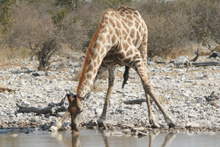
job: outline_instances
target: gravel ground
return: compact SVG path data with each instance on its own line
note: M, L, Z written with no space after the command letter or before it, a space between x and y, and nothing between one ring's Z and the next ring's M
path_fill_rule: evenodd
M14 90L13 92L0 92L0 128L16 128L31 127L47 129L62 116L63 112L59 113L55 116L31 113L18 113L16 117L15 113L18 109L16 103L22 106L31 107L29 106L41 108L45 107L50 103L58 103L65 95L67 89L75 93L78 83L77 78L81 69L81 65L83 61L82 57L77 53L73 53L70 58L62 57L58 57L53 60L51 69L48 73L36 71L37 67L37 61L18 61L12 64L8 64L0 67L0 88L8 88ZM204 131L220 131L220 81L220 66L200 67L187 67L177 68L172 64L154 64L151 62L147 69L150 81L154 88L155 93L161 102L164 108L176 122L177 128L182 129L188 129L192 128ZM143 103L139 105L127 105L123 103L126 100L132 100L145 98L143 89L139 78L135 71L131 70L128 83L122 90L122 76L124 71L124 67L118 67L116 73L116 79L107 114L107 123L112 125L111 129L117 129L117 127L125 128L149 128L147 104ZM79 122L82 126L91 123L98 119L101 114L107 87L106 75L96 83L96 84L89 98L83 102L85 107L85 111L81 114ZM162 115L154 103L152 103L152 110L155 116L155 121L167 127ZM207 101L204 97L210 95L214 91L218 98ZM62 127L69 129L70 119L67 119ZM66 100L65 106L68 105Z

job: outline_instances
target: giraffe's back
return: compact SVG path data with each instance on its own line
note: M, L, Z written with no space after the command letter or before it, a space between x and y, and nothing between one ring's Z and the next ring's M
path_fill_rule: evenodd
M111 41L112 48L107 54L103 62L109 65L110 63L114 64L113 61L117 61L118 64L123 65L127 63L125 62L118 61L118 59L132 60L130 59L134 52L131 50L131 46L135 46L139 50L141 54L147 54L147 48L143 48L139 47L143 44L143 40L145 40L145 44L147 44L147 41L146 43L148 32L147 27L143 19L137 10L131 8L125 7L119 7L119 8L115 10L111 9L107 9L105 12L103 17L104 19L102 26L103 27L107 26L108 29L105 29L104 28L102 33L106 30L108 30L109 35L111 36L106 39L111 38L112 42ZM145 55L143 55L143 58L146 58Z
M131 43L138 48L139 48L140 45L143 38L144 33L147 33L147 27L143 19L137 10L131 8L125 7L121 6L123 7L120 7L116 10L111 9L107 9L104 18L105 18L104 25L108 24L109 27L110 25L110 34L114 35L113 36L113 43L115 39L117 41L121 44L123 40L124 41Z

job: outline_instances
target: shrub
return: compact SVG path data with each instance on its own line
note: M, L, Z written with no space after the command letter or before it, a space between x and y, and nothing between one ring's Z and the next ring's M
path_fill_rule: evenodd
M40 48L37 52L38 59L39 63L38 70L45 71L49 69L50 64L49 60L51 59L52 55L56 54L55 53L58 49L58 45L56 39L52 38L53 39L49 38L47 39L42 43L41 42L41 46L38 48Z
M144 1L118 0L93 0L90 2L83 0L56 0L52 1L42 0L25 0L23 1L19 1L18 5L7 3L10 5L4 5L5 10L9 10L2 13L3 5L0 5L0 33L2 32L3 24L7 30L3 33L6 38L4 40L0 35L0 46L7 46L14 49L25 48L31 49L33 54L42 49L45 43L55 39L58 44L61 43L70 48L76 50L86 50L90 42L92 36L96 30L103 14L105 8L116 8L120 5L127 5L137 9L144 19L148 27L149 32L148 51L148 56L156 56L154 55L165 57L172 53L178 53L182 54L181 49L187 46L187 50L184 50L185 53L193 51L189 46L192 42L198 44L209 46L211 41L220 44L220 0L177 0L173 1L153 0ZM172 50L177 50L178 47L179 51L178 52ZM15 2L10 0L6 2Z
M0 37L4 32L5 34L8 30L8 29L10 26L13 20L12 21L11 16L13 12L13 6L15 3L15 1L13 0L1 0L0 3Z
M194 42L201 43L204 45L209 44L209 42L213 40L217 43L220 43L220 1L216 0L191 0L193 1L185 0L172 1L164 2L166 1L158 2L153 0L149 0L141 4L139 1L135 6L140 12L144 18L147 24L149 32L149 36L148 55L151 56L157 55L160 56L165 57L171 53L173 49L186 46L190 42ZM192 49L187 51L192 53ZM181 51L178 52L181 54Z
M188 22L188 16L178 9L178 6L175 5L175 3L167 3L169 2L158 3L152 0L150 0L137 8L140 12L145 20L146 24L147 24L149 33L148 50L148 55L151 57L157 55L157 56L166 57L171 51L174 47L186 45L184 44L189 40L188 36L192 31L189 23Z
M59 35L58 35L56 27L52 22L51 15L47 12L48 8L46 5L47 4L49 7L50 3L45 4L41 6L36 7L35 5L26 3L20 3L14 10L15 12L13 16L15 20L15 22L11 29L9 31L7 35L7 37L5 41L7 45L11 48L17 48L15 49L25 48L29 49L33 52L31 53L38 55L39 65L39 70L44 70L48 69L49 64L49 60L58 48L58 40Z

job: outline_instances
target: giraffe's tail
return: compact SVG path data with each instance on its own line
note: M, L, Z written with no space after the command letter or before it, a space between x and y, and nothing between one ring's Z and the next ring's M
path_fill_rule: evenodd
M127 85L127 81L129 77L129 71L130 67L126 66L125 67L125 71L123 75L124 80L122 86L123 89L125 85L126 83Z

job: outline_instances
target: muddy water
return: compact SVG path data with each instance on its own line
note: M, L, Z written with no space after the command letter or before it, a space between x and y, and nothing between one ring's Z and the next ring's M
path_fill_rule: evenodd
M48 146L55 147L75 147L79 146L84 147L126 147L140 147L144 146L149 147L158 147L162 146L173 147L220 147L220 133L202 133L196 134L180 133L176 134L168 133L159 133L155 134L150 131L147 136L140 138L135 137L131 136L126 136L119 132L112 133L93 130L81 130L80 135L73 137L69 132L65 132L54 134L49 133L44 131L37 131L31 132L27 134L23 132L23 133L14 132L6 133L0 133L0 147L50 147Z

